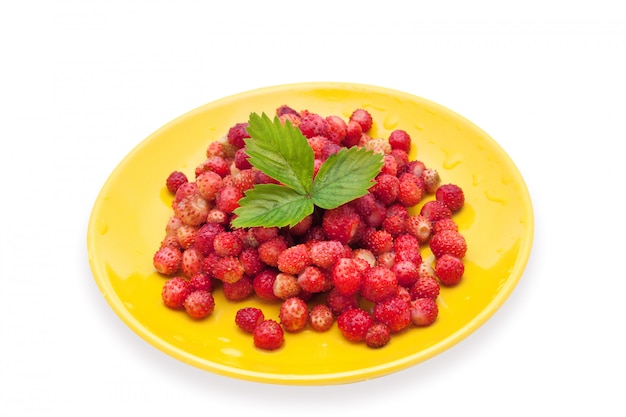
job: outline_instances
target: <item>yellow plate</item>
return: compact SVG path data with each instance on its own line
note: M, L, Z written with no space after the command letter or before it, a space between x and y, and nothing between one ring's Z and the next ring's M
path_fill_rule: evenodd
M461 116L433 102L402 92L366 85L343 83L302 83L264 88L224 98L196 109L167 124L144 140L122 160L105 183L95 202L88 227L87 242L89 261L97 285L112 308L127 325L150 344L185 363L219 374L246 380L279 384L315 385L348 383L382 376L419 363L456 344L481 326L506 300L520 279L530 254L533 236L533 215L530 197L523 178L505 151L482 130ZM391 342L380 350L345 341L335 326L329 332L319 333L307 329L297 334L286 334L284 347L272 352L257 350L250 335L239 330L234 323L235 311L244 306L260 306L268 318L278 318L278 306L251 299L238 303L226 301L220 291L215 291L216 307L212 315L203 321L193 321L184 312L172 311L163 306L160 296L164 278L155 273L151 259L164 235L165 225L171 214L171 199L164 186L167 175L174 170L181 170L192 178L196 166L203 161L208 143L223 137L233 124L247 120L251 112L274 114L275 109L282 104L327 115L340 115L346 119L358 107L366 108L373 116L372 136L386 137L394 128L409 131L414 143L411 159L419 159L438 170L444 183L456 183L464 189L467 203L455 218L468 243L465 274L461 284L453 288L443 288L439 300L440 314L435 324L426 328L412 328L393 336ZM429 257L429 249L423 248L423 257Z

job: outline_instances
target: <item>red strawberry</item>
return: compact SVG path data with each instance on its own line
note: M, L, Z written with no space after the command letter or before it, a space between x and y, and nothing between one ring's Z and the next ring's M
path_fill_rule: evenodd
M261 260L262 261L269 266L277 267L278 263L278 259L281 253L286 250L289 245L285 237L279 235L264 242L260 244L258 248L258 252Z
M388 140L393 150L394 149L399 149L404 151L408 153L410 151L411 143L411 137L407 132L403 130L398 129L391 132L389 136Z
M194 319L201 319L206 317L213 312L215 305L214 298L210 292L201 290L194 291L185 299L184 304L185 311Z
M183 274L188 278L190 278L197 274L203 272L203 265L204 255L200 251L200 250L194 247L189 248L184 250L182 258L181 267Z
M359 144L363 131L361 124L354 120L348 120L346 130L346 135L343 141L343 146L349 148Z
M325 118L328 125L327 138L332 142L336 144L341 144L346 136L347 128L347 123L339 116L332 115Z
M173 275L179 271L182 264L182 260L183 256L181 250L171 246L164 246L156 251L153 257L153 266L158 272L164 275Z
M437 189L440 184L441 180L438 171L433 168L425 168L422 173L422 178L424 182L424 187L426 192L431 194L436 192Z
M342 335L348 340L352 342L360 342L364 340L368 329L375 322L368 312L358 307L349 309L340 314L337 320L338 327Z
M398 282L398 284L404 287L409 287L417 281L418 277L418 269L417 265L413 262L408 260L402 260L397 262L392 266L392 270L396 275Z
M273 268L266 268L254 276L252 284L255 292L257 296L263 300L268 301L276 301L280 299L274 294L273 286L274 288L274 283L278 274L278 270Z
M238 256L243 248L243 242L236 233L227 231L216 234L213 243L214 249L217 254L221 256Z
M305 137L310 138L316 136L325 136L328 134L329 126L327 121L321 116L314 113L310 113L303 117L302 118L299 127L302 133Z
M411 322L410 307L409 302L403 297L394 296L386 299L375 304L373 311L373 317L375 321L386 325L392 333L398 332L409 326Z
M379 201L385 205L389 205L393 203L398 196L400 184L398 177L388 174L381 173L376 177L375 182L371 189L372 192L377 199Z
M422 207L419 214L427 218L432 222L435 222L444 218L452 218L452 212L446 205L439 201L435 200L432 200L425 203Z
M445 254L449 254L461 259L465 256L467 249L466 241L461 233L453 230L445 230L432 236L430 243L430 248L434 256L438 258Z
M317 293L327 291L333 285L327 274L317 267L312 265L307 267L298 275L297 280L298 286L304 291L311 293Z
M432 227L433 233L438 233L444 230L451 230L458 231L458 226L455 221L451 218L445 218L434 222L434 223Z
M201 272L194 275L189 279L189 283L193 291L194 290L203 290L211 292L213 288L213 283L211 278L207 273Z
M310 244L309 251L312 263L316 266L325 269L331 269L339 258L344 257L346 252L343 244L337 240L326 240L324 241L315 241Z
M162 289L162 300L167 307L174 309L182 308L185 300L192 292L192 288L187 280L181 277L175 277L166 281Z
M445 184L439 186L436 191L436 200L440 201L446 205L453 213L461 209L464 204L464 194L462 189L458 185L452 184Z
M386 345L390 340L390 331L388 327L384 324L380 323L374 323L368 330L365 337L365 342L368 347L373 348L380 348Z
M327 293L326 304L331 310L334 315L338 316L345 311L352 308L356 308L358 305L358 300L357 295L351 295L349 296L341 294L337 289L333 288Z
M260 272L265 267L261 259L257 248L251 247L245 247L239 255L239 259L242 264L244 268L244 273L250 276L253 276Z
M327 305L321 304L317 304L309 311L309 322L311 326L315 331L322 332L329 330L334 322L334 318L333 314L331 310Z
M289 274L298 274L311 264L311 258L308 251L307 245L303 244L296 244L298 245L291 246L285 249L278 257L277 262L277 266L280 271Z
M244 275L244 267L237 257L232 256L220 257L218 256L213 264L212 269L213 277L221 281L228 283L234 283L241 279Z
M330 240L336 240L344 244L348 244L353 243L357 235L361 222L360 218L356 211L348 203L333 209L326 210L322 219L322 227L326 237Z
M166 187L170 193L175 194L179 187L183 184L188 183L188 179L186 175L179 171L172 171L168 176L166 180Z
M273 284L273 292L276 297L280 299L285 300L291 297L295 297L299 294L301 290L297 282L297 279L294 275L282 273L277 274Z
M236 312L235 321L236 324L239 328L248 333L253 333L253 332L257 325L264 321L265 317L261 309L254 307L243 307Z
M282 326L277 322L270 319L266 319L260 323L254 328L253 335L254 345L258 348L265 350L275 350L281 347L284 342L284 332Z
M378 266L371 268L364 273L363 281L361 287L361 295L367 300L373 302L378 302L395 294L398 286L397 278L391 269L381 266Z
M199 195L208 201L214 201L217 194L223 186L223 181L222 177L218 174L212 171L207 171L202 173L196 178L196 182Z
M435 269L436 276L442 284L450 286L455 285L459 283L464 273L464 265L460 258L447 254L443 254L436 260Z
M407 207L411 207L417 205L421 200L423 195L421 187L418 182L412 180L408 175L412 174L407 174L399 179L397 201L403 205Z
M372 115L366 110L361 108L357 108L359 109L354 110L350 117L349 121L354 121L358 123L361 127L363 132L367 132L371 129L373 122Z
M233 283L223 282L222 289L225 298L231 301L240 301L246 299L254 294L254 291L251 278L244 276L237 281Z
M410 307L410 311L411 319L414 325L419 326L428 326L432 324L436 319L438 315L438 306L433 298L418 298L411 302Z
M301 298L295 297L291 297L282 302L279 312L280 323L287 332L297 332L303 329L309 321L308 306Z
M214 240L216 236L220 233L226 231L223 225L216 223L206 223L197 230L194 239L193 246L197 248L206 256L213 252L214 252Z
M248 124L244 122L240 123L237 123L230 128L227 134L227 139L229 143L237 148L243 148L245 145L245 139L250 137L246 129Z
M181 219L184 224L195 226L199 226L205 222L209 211L209 204L199 193L195 193L181 199L181 200L173 204L174 214Z
M440 292L440 286L438 280L433 276L420 276L416 281L410 288L410 294L413 299L422 298L429 298L436 299Z
M239 200L243 197L244 193L238 188L234 186L230 185L229 186L225 186L217 193L215 201L215 207L227 213L232 213L235 209L239 207Z
M340 258L335 264L332 271L332 278L334 286L339 292L347 296L356 294L359 290L363 279L361 272L352 258Z

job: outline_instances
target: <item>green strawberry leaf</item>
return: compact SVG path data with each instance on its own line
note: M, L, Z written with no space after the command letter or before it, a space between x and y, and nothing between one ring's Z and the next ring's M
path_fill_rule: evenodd
M366 194L368 189L373 185L373 180L380 171L383 165L382 155L359 147L353 147L349 149L344 148L329 157L321 166L313 182L311 194L314 205L326 209L332 209L353 200Z
M288 121L283 125L276 116L273 122L264 112L261 117L253 112L250 116L247 131L252 138L245 139L246 153L249 157L249 162L254 166L272 178L302 194L310 193L314 169L314 153L303 134Z
M314 208L313 202L307 197L288 187L275 184L257 184L253 188L246 191L244 197L239 200L240 207L234 210L236 216L231 224L235 227L254 227L258 226L275 227L294 226L305 217L313 212Z

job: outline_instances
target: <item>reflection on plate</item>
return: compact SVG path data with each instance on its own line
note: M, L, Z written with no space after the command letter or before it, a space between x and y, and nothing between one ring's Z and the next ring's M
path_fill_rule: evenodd
M219 374L246 380L280 384L314 385L348 383L382 376L419 363L454 345L477 329L504 303L520 279L530 254L533 236L533 213L529 194L522 177L509 157L493 139L466 119L433 102L401 92L367 85L340 83L303 83L264 88L228 97L198 108L167 124L142 142L122 160L105 183L94 205L88 228L87 241L89 261L96 282L110 306L129 327L153 346L185 363ZM260 306L269 318L278 318L278 306L252 299L237 303L226 301L220 291L215 291L216 309L206 320L194 321L182 312L175 312L164 307L159 296L165 279L154 272L152 256L164 234L165 223L171 214L171 199L164 185L165 179L172 170L181 170L192 178L195 167L204 160L208 142L222 138L233 124L247 120L251 112L274 114L275 109L282 104L327 115L343 115L346 120L355 108L366 108L373 116L372 136L386 137L393 129L404 129L413 137L412 156L439 170L443 182L456 183L464 189L467 204L454 217L468 243L465 275L460 285L453 288L443 288L439 299L440 313L436 323L426 328L412 328L393 336L391 342L380 350L345 341L335 326L322 334L311 330L285 335L285 344L279 351L269 352L255 349L251 336L239 330L234 323L235 312L243 306ZM423 248L423 257L429 256L428 249Z

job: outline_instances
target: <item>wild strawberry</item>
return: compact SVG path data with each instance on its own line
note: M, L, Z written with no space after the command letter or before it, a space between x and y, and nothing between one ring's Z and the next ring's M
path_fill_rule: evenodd
M410 288L410 294L412 299L423 298L429 298L436 299L440 292L440 287L439 283L435 277L427 275L428 276L420 276L416 281Z
M442 284L449 286L455 285L459 283L464 273L464 265L460 258L447 254L444 254L436 259L435 270L436 275Z
M417 265L411 261L405 260L396 262L392 267L392 270L396 275L398 282L398 284L405 287L409 287L415 283L419 277Z
M422 197L422 190L418 182L414 181L408 176L404 176L399 179L397 199L398 202L407 207L411 207L417 205L421 201Z
M208 158L214 156L226 157L225 148L224 144L220 141L212 141L207 147L207 148L205 152L205 156Z
M376 258L372 251L368 249L362 248L358 248L353 251L353 258L357 261L362 260L366 262L368 267L373 267L376 263ZM358 263L357 265L363 273L367 268L360 267Z
M214 252L214 240L217 235L225 231L224 226L216 223L206 223L197 230L194 240L193 246L200 250L205 256L213 252Z
M390 340L390 330L385 324L379 323L373 323L367 331L364 339L367 346L371 348L380 348L388 344Z
M389 251L378 255L376 258L376 265L381 267L385 267L389 269L391 269L396 262L396 256L395 252L391 251Z
M394 237L406 232L406 219L404 216L396 215L390 215L388 210L387 216L383 222L382 226L383 230L387 231L391 235Z
M289 246L287 241L284 236L279 235L264 242L258 247L258 251L260 258L266 265L270 266L277 267L278 263L278 259L281 253L285 251Z
M406 172L406 167L409 161L409 157L407 152L403 150L399 149L393 149L393 146L390 154L396 159L398 175L400 176L401 174Z
M322 159L322 151L325 146L331 143L329 139L324 136L314 136L307 139L308 144L312 149L314 153L314 157L318 159Z
M297 297L289 297L280 305L279 315L280 323L287 332L297 332L305 328L309 319L308 306L303 300Z
M302 118L299 127L302 133L305 137L310 138L316 136L326 136L329 128L328 123L323 117L318 114L310 113L303 117Z
M287 114L291 114L300 117L300 115L296 110L291 107L287 105L280 105L276 110L276 115L280 117L281 116Z
M178 309L182 308L185 300L191 293L192 289L188 281L182 277L173 277L165 282L162 289L162 300L167 307L174 309Z
M430 263L428 262L422 262L418 267L418 271L420 278L427 277L436 278L436 275L434 269Z
M188 178L183 172L179 171L172 171L168 176L166 180L166 187L170 193L175 194L179 187L183 184L188 183Z
M213 288L213 283L210 275L204 272L201 272L194 275L189 279L189 283L193 291L194 290L202 290L211 292Z
M361 126L358 122L353 120L348 120L346 128L346 134L343 141L343 146L349 148L358 145L360 141L361 137L363 133L363 130Z
M264 267L264 265L259 255L257 248L251 247L247 247L241 250L239 255L239 259L242 264L244 268L244 273L250 276L253 276L260 272Z
M411 147L411 137L407 132L403 130L398 129L391 132L389 136L388 140L393 150L394 149L399 149L404 151L408 153Z
M363 132L367 132L371 129L373 122L372 115L366 110L361 108L357 108L359 109L354 110L350 117L349 121L354 121L358 123L361 127Z
M187 296L183 304L184 308L188 315L194 319L201 319L206 317L212 313L215 306L215 302L213 296L210 292L201 290L195 290Z
M351 295L355 294L359 291L363 277L355 262L353 258L340 258L335 264L332 271L332 278L334 286L339 292L345 295Z
M179 202L183 199L187 197L197 193L198 189L196 182L188 182L180 185L177 190L174 197L173 204L175 204Z
M214 223L226 226L230 223L230 215L224 211L214 208L209 210L209 212L207 216L206 223Z
M238 256L243 248L243 242L236 233L228 231L224 231L216 235L213 242L214 249L217 254L221 256Z
M418 298L410 303L410 312L412 323L417 326L428 326L435 322L438 315L438 306L436 302L433 298Z
M335 316L339 316L343 312L349 309L358 307L358 299L356 294L348 296L341 294L337 289L333 288L328 291L326 299L326 305L330 308L332 312Z
M349 244L354 242L361 223L360 217L350 205L345 204L334 209L325 210L322 220L322 227L325 234L329 240L336 240L344 244Z
M361 295L367 300L374 302L378 302L396 293L398 285L397 277L390 268L379 266L371 268L364 273L363 280L361 287Z
M234 164L237 169L242 170L246 170L252 168L252 166L250 162L249 161L249 157L246 152L245 148L241 148L236 151L234 159Z
M372 315L375 321L386 325L392 333L398 332L408 327L411 323L410 303L405 298L394 296L392 296L375 304Z
M267 318L256 326L253 331L253 338L254 344L257 348L265 350L275 350L281 347L284 342L284 332L282 326L277 322Z
M432 227L433 231L434 234L438 233L444 230L451 230L459 232L458 231L458 226L455 221L451 218L445 218L434 222L434 223Z
M391 174L389 175L397 176L398 172L398 163L395 157L394 157L390 154L386 154L384 155L383 156L383 165L380 171L380 173Z
M203 263L204 255L196 248L192 246L189 248L184 250L181 264L181 268L183 273L186 277L190 278L199 273L203 272Z
M368 192L368 193L354 200L349 203L360 216L363 217L367 216L371 213L374 208L376 201L376 197L372 193Z
M264 312L260 309L255 307L243 307L236 312L235 318L235 322L238 327L242 330L248 333L253 333L255 327L265 320Z
M425 168L422 173L422 178L424 182L425 191L431 194L435 193L441 181L439 174L437 170L433 168Z
M419 214L427 218L432 222L435 222L444 218L451 218L452 214L451 210L444 204L436 200L432 200L425 203L422 207Z
M296 276L290 274L286 274L281 272L277 274L273 284L273 292L276 297L280 299L285 300L291 297L295 297L299 294L301 290L297 282Z
M176 230L176 235L181 248L186 249L192 247L195 243L195 242L199 228L198 226L193 226L186 224L184 224Z
M240 123L237 123L230 128L227 134L227 139L229 143L237 148L243 148L245 145L245 139L250 137L246 129L248 126L248 124L244 122Z
M260 244L278 236L280 230L276 227L254 227L250 229L255 240Z
M242 278L233 283L223 282L222 289L224 295L227 300L234 301L240 301L248 298L254 294L254 291L252 283L252 279L244 275Z
M280 299L274 294L273 286L279 270L272 268L266 268L254 276L252 284L253 284L253 288L257 296L263 300L268 301L276 301Z
M344 246L339 240L323 240L321 241L315 241L310 244L309 249L309 253L311 258L312 264L324 269L328 269L332 268L336 261L345 255L345 250Z
M328 139L332 142L336 144L341 144L346 136L347 127L347 123L339 116L332 115L326 117L326 121L328 126L327 135Z
M461 259L465 256L467 249L467 245L465 239L461 233L451 230L445 230L441 232L433 235L429 243L431 251L436 258L438 258L445 254L449 254L458 258Z
M227 213L232 213L235 209L239 207L239 201L243 196L244 194L241 190L234 186L225 186L217 193L215 203L215 207Z
M311 264L311 258L309 254L307 246L304 244L296 244L298 245L291 246L285 249L278 257L277 262L277 266L280 271L287 274L298 274L304 270L303 269Z
M192 226L199 226L205 222L209 211L209 204L198 192L185 197L173 204L174 214L181 219L183 223Z
M409 261L418 266L422 261L419 242L416 237L408 233L395 237L393 244L393 249L395 253L395 262L405 261Z
M233 172L232 174L224 178L224 186L230 185L238 189L242 192L244 192L254 187L256 183L256 174L254 170L250 169L243 169Z
M297 277L298 286L304 291L311 293L319 293L328 290L332 285L332 281L328 279L327 275L317 267L311 265L304 268L304 269Z
M453 213L461 209L464 204L464 194L462 189L458 185L452 184L445 184L439 186L436 191L436 200L440 201L446 205Z
M372 186L371 191L377 199L379 201L385 205L389 205L393 203L396 199L398 195L399 191L399 180L396 176L382 173L377 176L375 180L375 184Z
M225 283L234 283L241 279L244 275L244 267L236 256L226 256L224 257L218 257L212 267L213 277Z
M156 251L153 257L153 266L158 272L164 275L174 275L179 271L182 264L182 260L183 256L181 250L170 246L165 246Z
M302 236L306 234L310 229L313 223L313 215L308 215L295 225L288 228L289 234L293 236Z
M183 225L183 223L181 219L175 216L171 216L166 223L165 232L167 236L172 235L176 235L176 232L179 227Z
M174 233L174 235L167 235L162 239L160 243L159 248L162 248L168 246L182 251L182 247L181 247L177 237Z
M426 168L425 164L421 161L415 160L408 162L405 168L405 172L408 173L412 174L418 177L423 181L422 177L423 173L426 169Z
M199 195L203 198L208 201L214 201L217 194L223 186L223 180L221 176L216 173L212 171L207 171L202 173L196 178L196 182Z
M349 309L340 314L337 319L337 325L342 335L348 340L352 342L360 342L364 340L368 329L374 324L374 321L369 313L359 307Z
M203 172L212 171L216 173L222 177L224 177L230 173L230 168L229 163L226 158L219 156L210 156L206 160L196 167L195 172L196 178L202 174Z
M364 236L364 242L366 249L370 250L374 255L379 255L383 253L389 252L393 247L393 237L388 231L382 230L375 230L371 231Z
M426 242L430 238L432 231L432 224L430 220L425 216L421 215L412 215L407 218L406 222L407 232L416 237L419 242L422 243Z
M323 304L317 304L313 306L309 313L309 323L313 329L318 332L323 332L329 330L334 322L334 317L332 312L328 306Z

